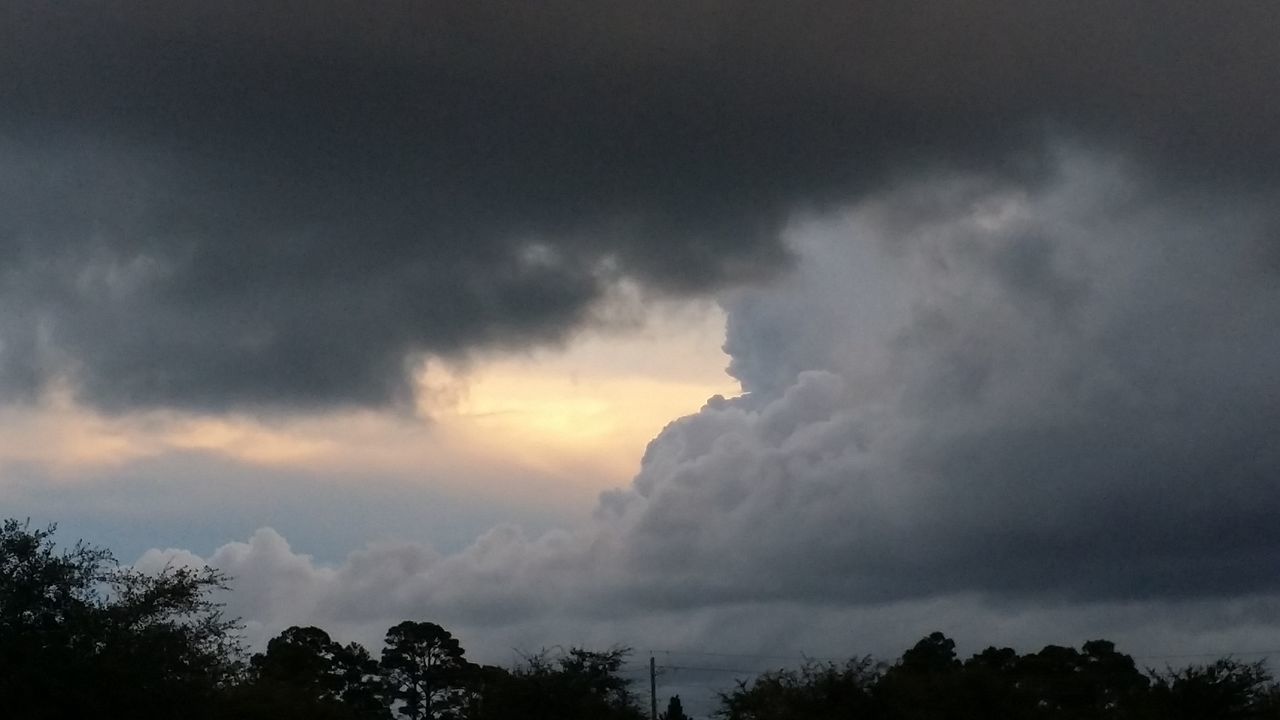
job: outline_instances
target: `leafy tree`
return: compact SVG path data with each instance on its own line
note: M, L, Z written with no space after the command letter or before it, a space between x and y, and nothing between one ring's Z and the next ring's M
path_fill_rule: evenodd
M1008 720L1034 716L1035 708L1029 707L1019 690L1020 679L1017 673L1020 656L1013 649L989 647L967 660L963 665L956 701L960 709L959 716L976 720L996 716Z
M1114 643L1106 640L1094 640L1083 643L1081 650L1082 666L1078 673L1088 679L1092 689L1092 704L1097 713L1096 717L1129 717L1135 714L1139 705L1143 703L1150 684L1149 678L1138 669L1132 657L1116 650Z
M223 618L220 605L209 598L213 591L225 588L225 578L213 569L167 568L153 575L120 566L107 551L80 543L58 552L53 541L54 527L33 530L26 524L7 519L0 528L0 704L7 716L28 719L86 716L143 718L212 717L218 710L221 690L234 680L240 655L235 622Z
M645 717L630 690L630 682L619 674L629 650L623 647L601 652L572 648L556 660L549 659L545 651L526 657L523 663L510 671L491 667L481 668L478 674L480 684L476 687L478 701L469 717L475 720L640 720Z
M540 652L513 669L471 665L454 637L437 624L405 621L389 630L380 663L358 644L341 645L317 627L291 627L269 642L265 650L243 664L236 623L225 618L212 593L225 589L225 578L214 570L170 567L151 574L120 566L107 551L80 543L60 551L53 542L54 530L8 520L0 524L0 717L39 720L87 717L204 720L390 720L393 713L409 720L637 720L645 717L621 672L629 650L623 647L597 653L576 647L554 658ZM896 664L886 668L867 658L767 672L721 696L721 720L1216 720L1280 717L1280 689L1263 663L1243 663L1227 658L1205 665L1145 674L1110 642L1096 639L1076 648L1052 646L1022 656L1010 648L989 648L960 663L952 639L934 632L907 650ZM662 720L688 720L678 696L670 698Z
M587 700L587 704L596 706L606 716L625 715L628 710L637 709L634 697L630 691L630 682L618 675L630 651L625 648L616 648L606 651L591 651L580 648L571 648L567 654L559 660L560 671L570 687Z
M445 629L435 623L406 621L389 629L386 636L386 645L382 653L381 669L393 698L401 703L397 710L400 715L411 720L452 718L461 717L468 704L467 682L473 669L458 641Z
M778 670L764 673L751 682L740 681L734 692L721 695L721 707L716 715L725 720L803 720L852 719L875 717L877 703L871 692L880 674L876 664L868 657L850 660L842 665L831 663L809 663L796 670Z
M1262 662L1244 663L1225 657L1207 665L1194 666L1156 676L1154 684L1154 703L1163 717L1172 719L1225 720L1237 718L1280 717L1280 707L1276 704L1278 688Z
M933 632L904 653L898 667L901 671L917 675L933 673L944 673L959 670L961 665L956 656L955 649L955 642L940 632Z
M373 658L367 649L361 645L353 642L343 647L340 664L343 673L344 683L340 698L353 712L355 717L373 720L379 720L390 717L390 699L379 662Z
M660 720L689 720L688 716L684 713L681 701L678 695L673 695L669 700L667 708L664 712L659 715Z
M1025 695L1025 702L1036 707L1041 718L1122 718L1134 716L1143 702L1149 681L1135 666L1131 657L1115 651L1114 644L1108 641L1099 640L1085 643L1080 651L1070 648L1051 645L1034 654L1028 654L1019 660L1017 670L1020 691Z
M963 718L966 710L957 703L962 683L961 671L963 667L955 654L955 642L940 632L933 632L904 653L899 662L890 668L876 685L875 692L886 717L907 720L922 719Z
M252 656L249 680L238 694L241 717L376 719L390 717L382 688L378 665L363 647L355 643L344 646L334 641L321 628L293 626L270 641L265 653Z

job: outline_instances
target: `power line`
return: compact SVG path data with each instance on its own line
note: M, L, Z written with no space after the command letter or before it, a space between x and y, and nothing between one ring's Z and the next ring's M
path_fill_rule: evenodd
M649 650L648 654L670 656L683 656L787 661L796 662L819 662L842 663L859 657L840 658L802 654L794 655L692 650ZM1150 661L1207 658L1224 658L1280 656L1280 649L1261 649L1232 651L1128 655L1135 660ZM775 667L761 668L728 667L723 665L696 665L666 662L656 665L658 671L728 673L758 675L779 669ZM649 665L647 661L627 663L618 669L619 674L643 676L649 672Z
M668 670L697 671L758 675L770 671L757 669L752 670L737 668L730 668L702 666L660 665L659 669Z
M856 660L860 656L838 657L828 657L802 654L794 655L739 653L716 651L678 650L649 650L651 654L681 655L712 657L781 660L808 662L829 662L842 663L852 659ZM1251 656L1280 655L1280 649L1263 649L1261 650L1236 650L1205 652L1161 654L1135 654L1123 653L1134 659L1152 660L1209 657L1220 658Z
M807 655L802 653L798 655L786 655L764 654L717 652L686 650L650 650L654 654L681 655L690 655L712 657L739 658L803 661L844 662L851 659L847 657L841 658Z
M1210 652L1190 653L1159 655L1131 655L1130 657L1137 659L1155 660L1164 659L1195 658L1209 657L1220 658L1225 658L1246 656L1280 655L1280 649L1273 650L1234 651L1228 652Z

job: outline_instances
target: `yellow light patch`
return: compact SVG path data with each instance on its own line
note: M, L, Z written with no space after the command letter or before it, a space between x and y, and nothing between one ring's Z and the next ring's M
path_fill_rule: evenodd
M355 411L264 421L242 416L198 416L161 411L107 417L74 405L68 392L57 393L41 407L0 412L0 468L14 461L36 464L73 479L84 468L108 466L174 451L209 452L251 464L289 467L322 475L394 482L425 482L458 493L501 496L534 503L591 507L599 490L625 485L637 470L645 445L668 421L697 410L711 394L735 394L738 388L723 371L723 316L716 307L688 307L670 310L624 332L597 331L580 335L563 348L475 360L465 371L451 371L439 362L426 363L420 375L419 418L372 411Z
M592 333L580 336L566 348L489 361L456 373L440 363L428 363L420 378L423 413L457 433L457 442L480 454L500 453L541 470L564 474L566 483L596 491L625 484L637 470L645 445L671 420L696 411L712 394L735 395L740 389L723 370L727 360L721 349L724 317L718 308L706 307L670 317L663 317L625 334ZM577 471L585 465L593 469L589 476Z
M246 420L198 419L185 422L164 436L164 441L168 446L180 449L214 451L229 455L248 462L260 464L291 464L318 457L332 449L333 442L323 438L308 437L296 431L268 429Z

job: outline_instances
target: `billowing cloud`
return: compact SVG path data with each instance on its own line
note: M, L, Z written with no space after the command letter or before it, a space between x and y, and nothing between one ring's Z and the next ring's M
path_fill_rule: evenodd
M932 2L911 4L667 2L541 3L534 10L501 3L267 2L84 2L13 2L0 9L0 248L6 260L0 276L0 382L7 397L34 396L56 382L70 383L82 401L104 408L177 407L200 410L382 406L410 399L413 369L422 357L553 342L592 318L600 300L624 278L658 294L701 293L769 275L788 261L779 231L797 211L833 207L893 179L959 169L1035 183L1051 172L1050 142L1062 138L1125 155L1167 187L1214 183L1248 193L1272 185L1278 167L1275 8L1269 4L1125 3L1082 9L1049 2Z
M872 602L953 592L1098 600L1213 596L1276 590L1268 568L1280 553L1280 539L1267 517L1279 502L1274 483L1280 460L1269 431L1280 419L1280 379L1265 359L1280 354L1280 340L1266 329L1280 319L1270 208L1219 198L1174 203L1127 179L1123 170L1067 159L1057 180L1035 193L957 180L908 187L867 202L841 220L814 227L798 277L779 292L750 291L730 303L728 348L749 395L677 422L653 442L633 492L617 498L622 519L636 518L628 545L655 568L689 566L672 584L691 583L710 567L730 591Z
M342 638L378 647L386 628L404 618L427 618L446 624L462 638L470 656L487 663L514 661L513 650L531 651L559 643L601 648L623 643L642 651L671 651L660 663L742 669L738 676L748 676L752 671L801 661L801 655L835 659L868 652L889 660L922 635L942 627L962 643L962 651L975 651L990 644L1037 648L1047 643L1077 643L1085 637L1108 637L1156 668L1205 654L1233 652L1249 658L1274 649L1280 638L1280 595L1259 594L1224 600L1161 600L1057 603L1023 602L964 593L872 604L779 600L708 604L678 609L629 610L625 606L586 616L571 608L552 608L535 615L512 615L495 622L466 611L463 603L426 604L425 576L441 566L441 554L421 545L376 545L355 553L338 566L322 564L295 549L277 532L264 528L242 542L227 543L205 559L183 550L152 550L138 560L137 567L153 571L168 565L213 565L237 576L236 591L228 596L228 612L245 619L248 639L256 647L291 624L318 624ZM729 676L696 674L681 678L712 689L730 686ZM730 658L698 655L708 649L744 655ZM436 574L434 585L456 580L456 576Z
M366 630L396 616L436 617L483 638L537 638L535 644L592 639L634 642L627 634L738 646L746 622L753 638L809 650L890 652L937 626L979 642L1078 642L1081 637L1045 636L1069 627L1094 637L1103 631L1152 651L1244 651L1249 639L1280 637L1276 471L1280 462L1272 430L1280 424L1280 386L1272 358L1280 356L1280 297L1270 204L1226 193L1171 196L1129 165L1063 148L1052 176L1032 189L965 173L901 184L841 211L796 222L787 233L798 265L779 283L726 294L732 370L748 392L737 399L712 398L700 412L672 422L651 442L632 486L603 496L591 524L535 536L500 526L456 554L415 546L373 546L330 568L301 557L269 529L208 558L252 586L241 612L279 626L295 603L271 600L273 584L303 585L308 619ZM872 648L831 634L833 627L858 628ZM151 565L183 554L156 552L143 559Z

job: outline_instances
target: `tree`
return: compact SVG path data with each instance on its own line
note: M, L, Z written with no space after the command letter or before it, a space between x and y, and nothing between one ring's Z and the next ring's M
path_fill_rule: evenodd
M389 629L386 636L386 645L382 653L381 668L392 697L402 703L398 710L399 714L411 720L450 718L461 717L466 706L467 680L472 667L465 658L460 643L447 631L435 623L406 621Z
M601 652L572 648L553 661L545 651L527 656L521 664L509 671L490 667L481 668L478 674L480 680L476 687L478 701L468 717L475 720L641 720L645 717L630 690L630 682L619 674L630 650L621 647Z
M660 720L689 720L688 716L684 713L681 701L678 695L673 695L669 700L666 711L659 715Z
M1277 717L1276 704L1277 687L1263 662L1244 663L1225 657L1207 665L1194 666L1156 676L1154 690L1157 705L1162 716L1170 719L1225 720L1233 718ZM1262 714L1269 709L1270 714Z
M268 642L267 651L251 658L249 680L238 694L240 716L248 718L323 718L373 720L390 717L377 664L363 647L356 643L344 646L334 641L321 628L293 626Z
M317 698L336 699L340 696L344 685L343 648L331 639L327 632L319 628L292 626L268 642L267 652L255 655L251 658L251 666L257 679L274 682L306 689Z
M0 528L0 704L7 716L28 719L83 716L147 718L172 717L201 718L216 715L221 690L235 679L240 657L236 623L222 617L220 604L209 598L214 591L225 588L225 578L214 569L171 567L151 575L120 566L107 551L80 543L60 553L53 542L54 527L33 530L26 524L7 519Z
M616 717L629 715L631 710L639 710L630 691L630 681L621 677L619 673L630 651L626 648L615 648L605 651L592 651L575 647L559 660L559 667L570 688L578 693L583 699L583 704L601 717Z
M1037 653L1028 654L1019 659L1015 670L1024 704L1037 708L1040 718L1120 718L1133 716L1146 698L1148 679L1137 670L1131 657L1115 651L1114 643L1103 640L1085 642L1080 652L1073 648L1049 645Z
M853 719L874 717L877 701L871 693L879 677L879 670L870 657L850 660L843 664L827 663L807 663L798 670L779 670L763 673L749 683L740 681L736 690L720 696L721 705L716 715L724 720L818 720Z
M1010 648L989 647L963 663L956 704L962 709L961 717L974 719L996 717L1012 720L1034 716L1035 708L1029 708L1020 690L1020 680L1017 673L1020 657L1016 651Z
M904 653L898 667L903 671L914 674L942 673L958 670L961 665L956 656L955 649L955 642L940 632L933 632Z
M955 654L955 642L940 632L933 632L904 653L899 662L890 668L877 684L874 692L889 718L913 719L918 718L931 720L963 717L963 710L955 703L960 689L962 665Z

